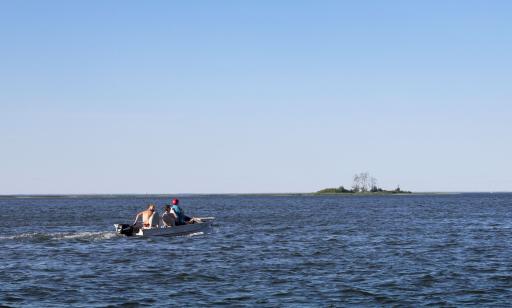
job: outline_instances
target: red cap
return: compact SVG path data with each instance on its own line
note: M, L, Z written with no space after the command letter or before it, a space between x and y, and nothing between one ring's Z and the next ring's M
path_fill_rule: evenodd
M179 203L179 199L176 199L176 198L172 200L172 204L174 205L178 205Z

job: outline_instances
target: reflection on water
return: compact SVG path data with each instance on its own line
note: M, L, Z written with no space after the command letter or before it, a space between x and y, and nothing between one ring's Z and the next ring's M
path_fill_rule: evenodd
M182 198L185 210L192 215L217 217L216 224L209 232L177 237L129 238L115 234L112 224L128 222L150 201L161 206L169 200L157 197L82 198L0 198L1 223L0 228L0 303L13 306L83 305L90 306L151 304L189 306L224 304L263 305L270 306L291 304L321 306L350 304L369 305L459 305L500 306L507 305L512 297L512 251L509 239L512 231L512 194L463 194L459 195L389 196L358 197L348 196L188 196Z

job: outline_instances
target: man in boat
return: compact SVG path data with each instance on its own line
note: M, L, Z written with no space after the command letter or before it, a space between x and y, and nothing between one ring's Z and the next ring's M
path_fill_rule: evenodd
M173 215L175 219L175 224L176 226L194 223L199 222L199 221L194 218L187 216L184 211L179 205L179 199L173 199L172 201L171 212Z
M153 204L148 204L148 206L146 210L138 213L135 218L134 225L136 225L138 220L140 216L142 216L143 228L154 228L159 226L159 216L156 210L156 206Z
M164 211L161 217L162 225L164 227L171 227L177 225L175 224L176 220L176 216L175 214L171 212L171 206L169 205L165 205Z

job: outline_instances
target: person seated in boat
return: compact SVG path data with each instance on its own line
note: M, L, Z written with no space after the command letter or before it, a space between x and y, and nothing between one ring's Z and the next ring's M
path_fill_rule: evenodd
M135 218L134 225L136 225L139 218L140 217L142 216L142 224L143 228L154 228L159 226L159 222L160 218L157 211L156 210L156 206L153 204L148 204L148 206L146 210L138 213Z
M186 215L185 214L184 210L179 206L179 199L173 199L172 201L171 212L174 216L175 220L175 224L176 226L183 225L191 223L195 223L196 221L195 219Z
M164 211L161 217L162 227L171 227L175 226L176 216L175 214L171 212L171 206L169 205L165 205Z

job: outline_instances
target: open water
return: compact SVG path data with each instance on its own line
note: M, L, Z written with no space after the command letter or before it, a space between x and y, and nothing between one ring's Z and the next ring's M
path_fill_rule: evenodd
M447 195L363 196L182 196L182 205L188 214L199 216L217 216L216 225L208 233L182 237L130 238L115 235L112 223L130 222L137 211L144 209L146 203L155 201L160 209L171 198L137 197L93 198L89 197L49 198L0 198L0 304L7 306L124 306L154 305L201 306L223 305L240 306L410 306L509 306L512 301L512 194L455 194Z

